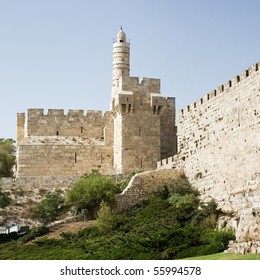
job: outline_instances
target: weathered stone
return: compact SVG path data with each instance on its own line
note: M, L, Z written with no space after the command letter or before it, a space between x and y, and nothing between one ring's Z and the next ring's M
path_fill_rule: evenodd
M127 187L121 194L117 196L117 212L121 212L133 206L137 203L144 199L149 194L154 192L164 185L180 178L184 175L182 173L175 170L166 169L164 170L158 170L148 171L141 173L137 174L132 178Z
M260 79L259 62L241 74L211 93L192 104L181 110L178 121L178 155L158 162L157 168L176 168L184 171L190 181L201 193L202 198L206 200L213 197L224 211L234 212L238 217L236 236L238 243L250 240L259 240L260 233L259 218L259 211L253 209L259 209L260 191L260 159L259 155L260 145L259 111L260 107L259 97L260 93ZM238 250L243 253L248 251L244 246Z

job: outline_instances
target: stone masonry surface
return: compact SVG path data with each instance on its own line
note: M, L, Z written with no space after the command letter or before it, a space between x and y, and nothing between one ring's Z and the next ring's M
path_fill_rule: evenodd
M242 242L251 240L260 241L260 223L259 219L260 201L260 160L259 156L260 146L260 120L259 116L260 108L259 96L260 92L260 79L259 62L199 100L180 111L178 122L178 154L157 163L158 168L177 168L183 170L192 184L200 191L203 199L215 198L222 210L238 213L236 219L237 223L236 232L237 241Z
M156 191L161 187L166 184L172 182L177 179L182 178L180 177L184 174L176 170L168 169L163 169L159 170L148 171L137 174L132 178L127 187L122 193L117 196L117 212L121 212L133 206L142 200L150 194Z

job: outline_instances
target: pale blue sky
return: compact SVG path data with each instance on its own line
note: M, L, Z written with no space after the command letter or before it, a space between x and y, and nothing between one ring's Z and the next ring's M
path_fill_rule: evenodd
M112 41L121 25L131 42L131 76L160 78L163 96L175 96L178 110L196 100L260 60L260 0L149 0L145 1L137 0L126 1L110 0L0 0L0 138L15 138L16 130L16 112L26 112L27 108L62 109L99 109L104 111L109 109L112 71Z

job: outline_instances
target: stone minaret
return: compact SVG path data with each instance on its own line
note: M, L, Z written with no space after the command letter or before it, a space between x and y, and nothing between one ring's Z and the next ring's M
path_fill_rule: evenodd
M117 34L117 38L113 45L113 52L112 73L112 82L113 80L112 87L112 108L110 109L113 109L114 99L117 91L116 89L118 86L118 82L121 77L129 77L130 71L130 43L126 40L126 36L121 27L121 28Z

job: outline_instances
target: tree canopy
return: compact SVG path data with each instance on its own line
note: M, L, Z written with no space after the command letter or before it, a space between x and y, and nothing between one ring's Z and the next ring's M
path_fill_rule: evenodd
M113 206L115 203L115 194L120 192L119 188L113 181L111 177L106 176L102 176L98 174L92 174L82 178L74 184L72 188L68 191L67 196L67 201L68 205L75 207L77 212L85 211L87 216L91 218L96 218L97 212L99 208L102 201L106 202L109 206Z
M55 220L61 213L63 209L64 205L64 199L61 194L60 191L57 190L53 192L46 195L44 199L40 202L34 210L34 217L38 219L42 224L46 225L51 222Z
M0 138L0 177L12 177L13 175L13 167L15 164L15 141L12 139L6 139Z

